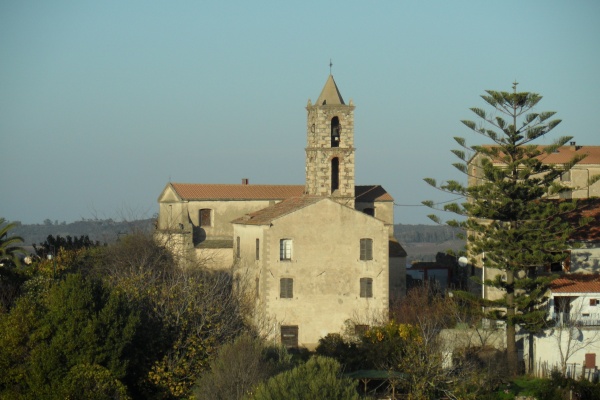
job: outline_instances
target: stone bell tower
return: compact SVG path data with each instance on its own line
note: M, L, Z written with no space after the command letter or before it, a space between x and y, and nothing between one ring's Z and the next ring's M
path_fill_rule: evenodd
M349 105L345 104L332 75L329 76L321 93L314 106L309 99L307 107L306 185L305 190L307 194L314 195L327 196L342 204L354 208L355 185L354 136L354 107L351 99Z

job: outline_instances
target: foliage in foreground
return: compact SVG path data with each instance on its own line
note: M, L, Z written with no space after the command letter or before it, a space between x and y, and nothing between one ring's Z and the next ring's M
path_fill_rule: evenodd
M105 287L100 282L87 280L79 275L68 275L63 281L37 296L22 296L9 314L2 315L0 319L0 371L0 393L3 397L48 398L64 398L87 386L96 388L97 396L102 392L125 395L122 380L126 380L134 343L139 326L139 316L122 295Z
M353 379L342 377L340 365L335 359L319 356L314 356L305 363L291 370L281 373L258 385L254 391L248 398L255 400L269 400L292 399L302 400L323 399L358 400L359 396L355 389L356 383Z
M199 400L239 400L250 394L252 389L260 383L268 378L292 367L291 357L283 347L268 344L261 339L244 333L233 342L222 346L215 360L211 362L211 369L202 375L194 390L195 398Z
M149 235L132 235L113 245L104 247L84 246L76 249L52 248L54 259L35 258L33 264L15 270L18 276L10 283L19 289L0 313L0 398L34 397L39 398L66 398L70 392L73 398L88 398L108 393L110 398L145 398L175 399L190 397L193 383L206 371L220 346L230 341L247 329L243 305L233 288L233 280L228 273L209 271L198 265L189 268L180 268L167 249L156 244Z
M388 371L394 379L387 379L387 383L396 390L401 391L415 399L442 397L469 399L479 399L484 394L492 391L502 379L502 369L498 367L503 358L502 352L495 350L488 342L495 333L481 328L478 312L450 297L443 297L426 285L411 289L406 297L391 309L393 320L383 325L372 326L364 333L330 334L320 340L316 353L337 359L346 371L377 370L379 375ZM457 323L461 323L461 329L454 329Z

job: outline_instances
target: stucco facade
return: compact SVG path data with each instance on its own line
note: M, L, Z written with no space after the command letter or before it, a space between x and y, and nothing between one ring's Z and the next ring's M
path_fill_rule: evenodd
M259 211L250 218L243 217L234 221L234 243L240 238L240 255L234 270L241 276L245 276L255 293L258 315L267 315L279 325L296 327L298 332L298 346L314 348L320 338L331 332L338 332L342 330L346 321L350 319L364 323L379 320L387 315L389 302L388 233L386 226L382 221L339 204L328 198L298 200L299 206L286 210L284 214L265 218L261 217L271 211ZM361 260L361 239L371 240L372 252L368 257L363 254ZM291 256L287 258L281 254L282 239L290 242ZM371 293L361 292L361 279L368 280ZM282 284L292 285L288 293L283 293ZM347 228L360 225L361 229ZM283 278L291 281L282 283Z

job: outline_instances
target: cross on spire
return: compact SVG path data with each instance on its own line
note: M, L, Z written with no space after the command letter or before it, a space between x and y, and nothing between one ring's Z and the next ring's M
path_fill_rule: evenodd
M333 63L332 65L332 61L330 58L329 68L330 66L330 76L332 73L332 69Z

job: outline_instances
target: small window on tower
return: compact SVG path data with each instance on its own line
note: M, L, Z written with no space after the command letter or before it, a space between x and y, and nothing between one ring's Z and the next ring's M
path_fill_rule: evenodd
M331 147L339 147L341 135L341 127L339 123L339 119L338 117L334 117L331 121Z
M339 189L339 159L336 157L331 160L331 192L333 193L334 191Z

